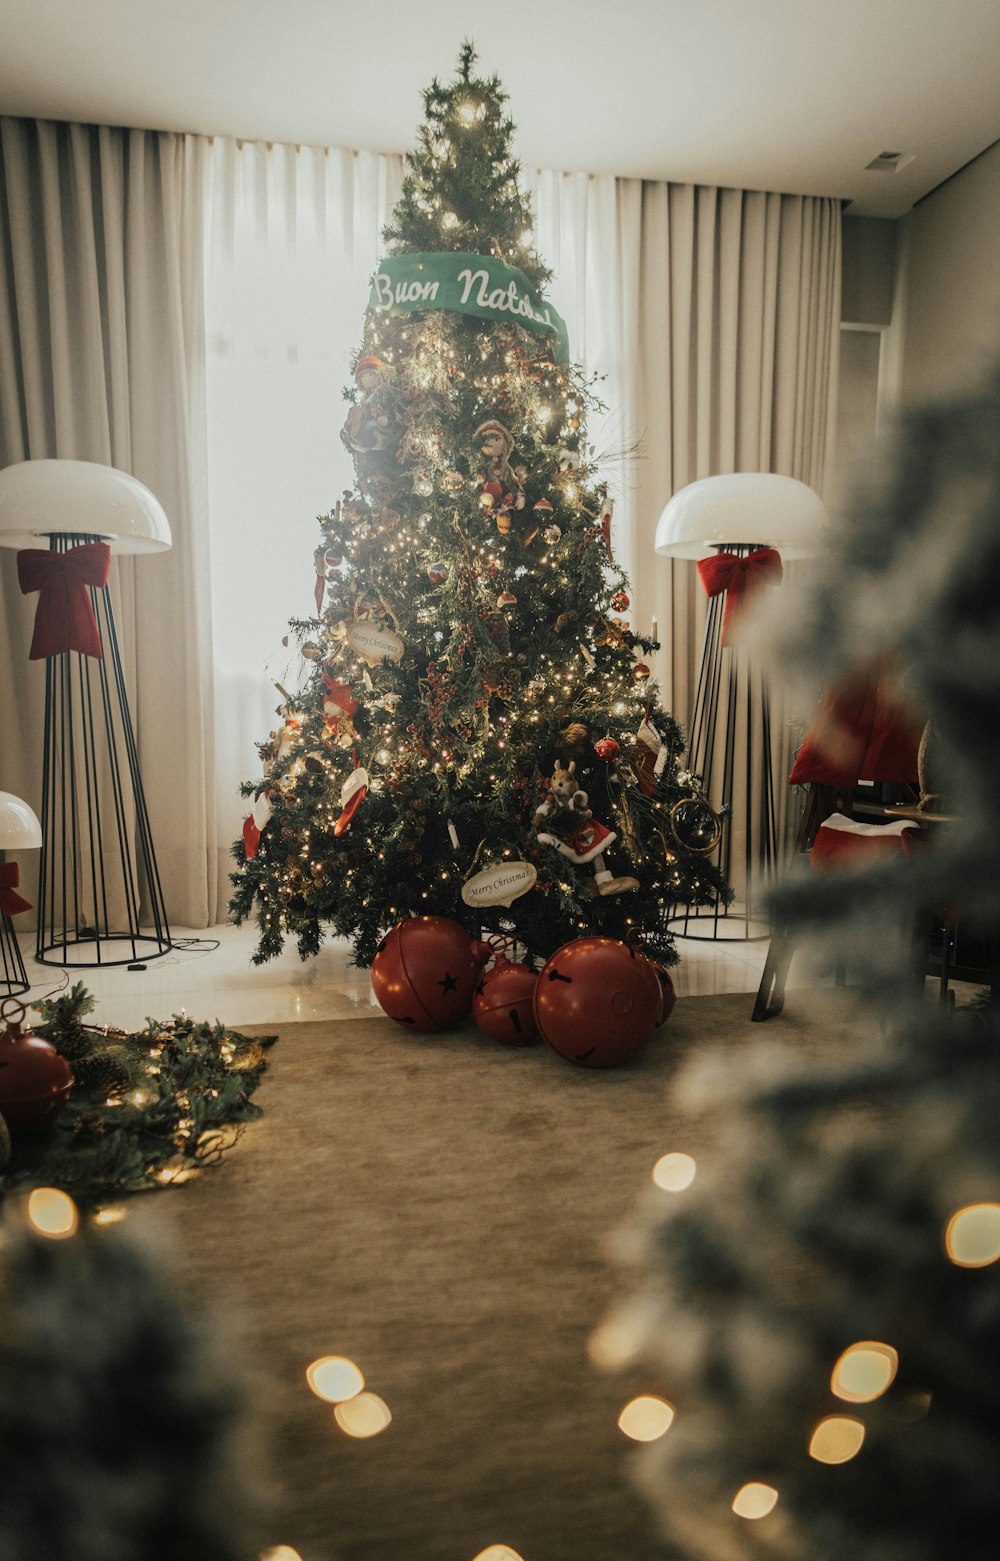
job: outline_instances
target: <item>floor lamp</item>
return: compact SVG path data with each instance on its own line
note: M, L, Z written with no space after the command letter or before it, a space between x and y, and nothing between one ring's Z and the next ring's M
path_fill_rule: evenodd
M11 916L30 908L30 904L18 893L19 879L19 864L5 860L6 851L38 848L42 842L41 828L34 812L23 800L7 792L0 791L0 999L26 992L30 986Z
M685 908L670 919L678 935L701 940L749 941L769 936L763 898L777 867L776 799L771 750L771 720L766 679L731 635L744 600L760 583L780 581L782 561L801 559L821 552L828 529L827 509L812 488L792 478L766 473L741 473L704 478L683 488L667 503L657 526L655 551L667 557L696 560L709 602L694 701L689 720L686 767L699 777L711 805L742 821L744 845L741 864L734 858L732 821L726 824L719 845L719 864L728 882L733 882L734 866L743 865L742 897L729 906Z
M18 577L24 594L39 593L30 658L46 660L41 825L42 834L36 950L39 962L75 968L133 964L168 953L171 941L143 789L116 625L107 581L111 553L143 554L166 550L172 545L169 525L159 502L138 480L115 468L85 461L42 459L18 463L0 471L0 546L18 549Z

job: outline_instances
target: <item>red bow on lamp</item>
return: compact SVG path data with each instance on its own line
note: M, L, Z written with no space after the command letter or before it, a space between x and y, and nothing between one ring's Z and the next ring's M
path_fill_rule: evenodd
M99 659L103 659L103 648L88 588L101 588L107 583L111 554L108 543L99 541L75 546L63 553L32 549L20 551L17 556L18 575L21 592L26 595L38 591L39 595L29 659L43 659L72 650Z
M19 881L19 865L15 862L0 863L0 913L9 917L31 908L30 904L16 891Z
M723 617L721 640L722 645L730 644L730 633L749 596L765 584L776 584L782 577L782 566L780 554L776 549L765 547L754 550L745 556L723 552L698 561L697 568L707 595L711 598L725 592L727 597Z

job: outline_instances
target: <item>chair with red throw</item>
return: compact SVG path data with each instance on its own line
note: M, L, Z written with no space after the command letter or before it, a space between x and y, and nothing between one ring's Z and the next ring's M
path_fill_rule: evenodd
M918 754L923 723L900 698L890 671L884 664L863 669L835 686L823 698L815 721L796 756L788 783L808 788L797 840L798 849L807 852L823 820L836 810L855 815L869 801L886 801L884 787L896 788L893 800L917 802ZM884 795L875 797L876 786Z
M880 858L887 859L904 854L910 835L922 833L919 825L908 819L876 824L853 820L841 813L833 813L819 825L808 853L810 867L817 872L848 871L869 866ZM751 1018L756 1023L775 1016L783 1010L786 979L798 939L789 928L775 932L770 943ZM844 985L844 968L838 965L834 976L838 985Z
M904 833L917 827L910 821L888 821L886 788L895 800L917 802L918 755L922 723L900 697L890 666L880 663L859 670L826 692L813 725L795 759L788 783L808 787L797 846L816 870L849 869L872 861L878 855L899 854ZM796 942L793 930L787 927L774 930L751 1018L757 1022L781 1012L784 999L784 986ZM843 972L838 968L836 979L842 984Z

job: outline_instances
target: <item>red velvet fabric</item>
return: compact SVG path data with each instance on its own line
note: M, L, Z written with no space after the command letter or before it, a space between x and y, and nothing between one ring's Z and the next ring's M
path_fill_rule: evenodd
M721 643L726 646L730 641L730 636L739 614L749 598L765 584L777 584L782 578L782 565L779 551L765 547L753 551L745 556L722 552L698 561L697 568L706 593L710 598L726 592L726 600L723 617Z
M901 832L883 828L859 834L849 829L821 826L817 832L809 857L811 867L818 870L849 868L867 861L901 855L905 850L903 841L912 831Z
M914 783L917 779L917 757L922 727L892 693L890 678L881 670L872 670L856 676L832 690L823 699L818 717L799 751L789 778L790 783L851 787L862 779L881 782Z
M16 890L19 882L19 865L15 862L0 863L0 913L11 917L32 907Z
M17 556L18 577L22 594L40 592L29 659L44 659L70 650L102 660L103 650L88 588L102 588L107 582L111 556L109 544L99 541L76 546L63 553L35 549L21 550Z
M251 813L244 821L242 828L242 835L247 859L252 860L257 854L261 834Z

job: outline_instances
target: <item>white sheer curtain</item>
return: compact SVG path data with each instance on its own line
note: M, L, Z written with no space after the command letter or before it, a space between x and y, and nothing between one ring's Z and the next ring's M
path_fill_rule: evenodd
M353 464L339 437L352 352L359 343L370 277L380 252L380 233L398 197L402 160L370 153L214 140L208 159L209 218L206 228L207 432L215 706L216 805L220 846L224 858L247 810L238 783L260 774L255 746L275 722L276 680L294 688L302 674L295 651L281 646L289 618L314 613L312 556L320 537L315 517L327 512L353 480Z

